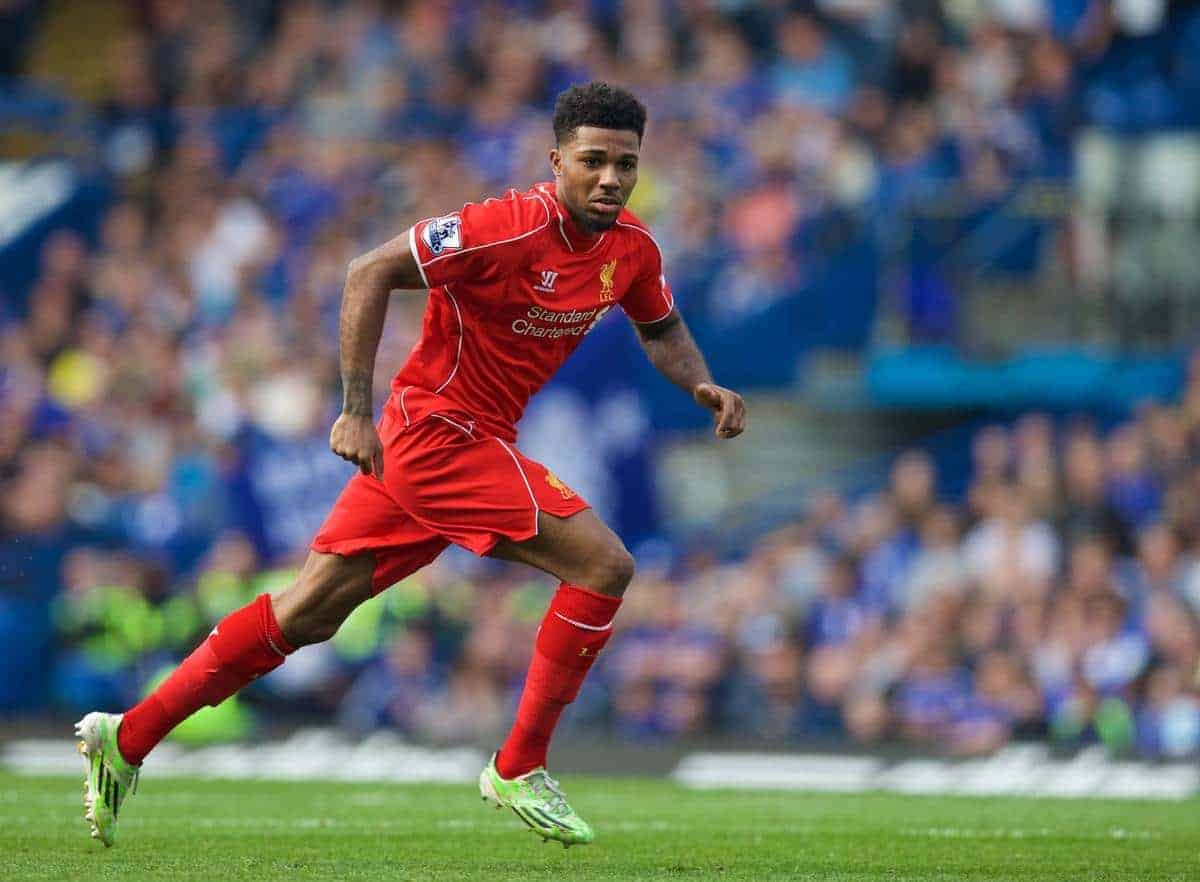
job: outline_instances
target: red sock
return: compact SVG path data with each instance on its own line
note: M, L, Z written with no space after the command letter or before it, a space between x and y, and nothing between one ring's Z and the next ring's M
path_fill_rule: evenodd
M205 705L216 706L256 678L278 667L293 649L284 638L274 614L269 594L262 594L251 603L222 619L203 643L179 665L158 688L124 715L118 731L118 747L126 762L141 764L147 754L178 724Z
M575 699L596 657L612 634L611 624L621 603L621 598L596 593L581 587L562 583L554 596L539 629L532 658L514 724L497 757L497 771L505 778L514 778L545 764L549 743L563 709Z

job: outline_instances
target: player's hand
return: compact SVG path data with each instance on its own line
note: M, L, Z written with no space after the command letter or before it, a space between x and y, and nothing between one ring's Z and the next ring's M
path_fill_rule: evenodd
M692 392L697 403L713 411L715 415L716 425L715 433L718 438L732 438L741 434L745 429L746 415L744 401L738 393L712 383L699 383Z
M357 465L363 475L373 475L382 480L384 467L382 444L371 417L342 413L337 419L331 431L330 446L333 452L342 458Z

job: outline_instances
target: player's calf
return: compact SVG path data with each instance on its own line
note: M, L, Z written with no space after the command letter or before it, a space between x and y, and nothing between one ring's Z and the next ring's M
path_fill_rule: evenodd
M139 767L148 753L178 724L205 705L216 706L256 678L278 667L293 649L278 627L269 595L264 594L222 619L208 636L151 694L123 715L89 712L77 726L80 748L88 761L88 774L85 783L85 812L94 836L110 846L115 840L118 814L123 801L133 791Z
M91 713L80 722L80 737L89 758L88 816L96 835L110 845L114 838L118 808L128 790L124 778L132 780L147 754L176 726L204 706L216 706L254 680L277 668L296 647L329 639L355 606L371 596L374 561L371 557L343 557L312 552L295 582L276 599L264 594L222 619L208 636L157 689L123 715Z
M373 561L370 557L349 558L311 552L296 581L275 599L264 593L247 606L233 612L220 621L203 643L152 693L123 716L118 737L120 751L127 761L136 765L178 724L205 705L214 707L256 679L277 668L296 647L329 639L358 603L370 596Z
M545 765L549 745L562 712L577 696L594 662L612 635L612 625L621 602L620 598L564 583L555 594L539 628L533 654L513 725L496 758L497 771L504 779L515 779Z
M153 692L123 715L117 735L117 742L121 756L132 765L140 765L148 753L178 724L204 706L216 706L252 681L281 665L294 648L283 634L274 615L270 596L264 593L247 605L231 613L219 622L208 636Z

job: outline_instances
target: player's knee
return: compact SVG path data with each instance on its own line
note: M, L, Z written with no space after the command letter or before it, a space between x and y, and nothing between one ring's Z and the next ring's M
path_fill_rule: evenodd
M327 611L314 601L313 595L298 580L278 595L272 598L274 612L281 631L286 640L294 647L298 648L305 645L322 642L330 638L336 630L336 624L331 630Z
M355 607L370 596L371 582L369 573L325 572L320 568L306 566L296 581L272 600L275 615L284 637L295 647L323 642L331 638Z
M288 589L274 599L274 606L281 631L290 644L296 648L329 640L354 608L314 602Z
M622 595L632 579L635 571L634 558L623 545L617 544L608 546L594 556L592 563L593 576L591 584L586 586L597 592L618 597Z
M286 625L281 623L281 631L293 646L298 648L302 646L325 642L333 637L344 618L333 618L326 610L312 614L295 616L291 617Z

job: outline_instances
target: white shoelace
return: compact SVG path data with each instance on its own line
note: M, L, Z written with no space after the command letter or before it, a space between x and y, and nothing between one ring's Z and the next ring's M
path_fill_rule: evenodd
M570 810L564 795L559 788L558 782L547 773L541 772L530 776L529 781L532 790L545 798L554 814L560 816L568 814Z

